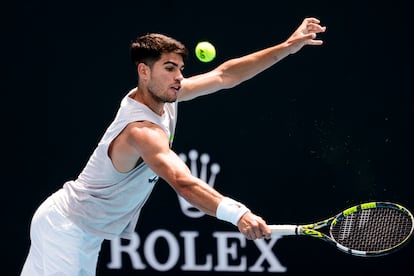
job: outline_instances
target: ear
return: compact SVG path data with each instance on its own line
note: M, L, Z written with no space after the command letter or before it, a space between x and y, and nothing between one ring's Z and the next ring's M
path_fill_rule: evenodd
M140 79L144 79L144 80L148 78L150 71L149 65L148 67L145 63L139 63L137 67L137 72Z

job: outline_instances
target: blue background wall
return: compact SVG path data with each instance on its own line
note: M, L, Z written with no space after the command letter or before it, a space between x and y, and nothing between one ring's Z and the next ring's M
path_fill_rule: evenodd
M209 154L211 161L220 164L220 173L216 176L215 187L223 193L239 199L271 223L295 223L312 222L334 214L351 205L370 200L396 201L414 210L412 166L413 111L411 50L408 42L411 28L407 8L397 1L387 3L352 1L255 1L247 3L236 1L154 1L148 2L106 2L54 1L42 6L32 3L13 4L7 16L5 63L8 69L4 75L7 94L13 96L2 112L8 132L4 134L7 162L5 177L7 187L3 211L6 215L3 239L6 245L4 266L5 275L18 275L29 246L29 225L32 214L40 203L66 181L77 176L115 113L120 100L127 91L136 85L135 73L129 59L128 45L136 36L149 32L162 32L182 40L191 51L199 40L210 40L217 47L217 58L211 63L199 63L192 54L186 64L185 76L207 71L229 58L236 57L284 41L306 16L317 16L328 29L321 37L326 43L320 47L307 47L251 80L233 89L182 104L174 147L177 153L187 154L192 149ZM273 248L274 253L290 275L331 272L336 269L351 273L362 271L365 275L384 272L409 276L413 271L409 263L414 251L412 243L393 255L376 259L362 259L349 256L322 242L307 238L293 237L279 240ZM137 231L143 238L157 229L166 229L175 235L181 246L179 231L197 231L199 254L215 253L214 240L211 236L214 231L235 231L233 227L209 217L194 219L183 216L175 193L161 180L143 211ZM123 269L108 269L111 260L109 243L104 243L97 275L156 275L160 273L204 274L200 272L181 272L180 263L169 271L160 272L149 267L144 271L134 271L128 256L123 255ZM257 248L250 242L241 252L252 262L258 257ZM18 114L21 119L7 120ZM12 145L19 150L10 150ZM216 273L226 275L231 272Z

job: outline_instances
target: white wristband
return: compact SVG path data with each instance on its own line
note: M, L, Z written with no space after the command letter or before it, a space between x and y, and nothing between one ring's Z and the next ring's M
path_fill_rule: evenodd
M230 198L226 197L224 197L222 201L219 204L216 211L216 216L218 219L226 221L231 223L236 226L241 217L247 212L250 211L245 205Z

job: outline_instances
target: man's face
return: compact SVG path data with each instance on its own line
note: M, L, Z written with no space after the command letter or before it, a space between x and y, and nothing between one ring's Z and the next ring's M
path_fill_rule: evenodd
M183 78L182 71L184 67L184 63L180 54L173 53L162 54L161 59L155 62L150 70L150 76L147 88L151 95L156 101L161 102L175 102L177 99L177 95L181 87L180 83Z

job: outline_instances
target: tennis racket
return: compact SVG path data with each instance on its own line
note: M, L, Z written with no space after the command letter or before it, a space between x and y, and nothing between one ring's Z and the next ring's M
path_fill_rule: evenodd
M368 202L351 207L332 217L312 224L294 225L269 225L272 231L272 236L283 236L298 235L315 237L336 246L340 250L349 254L364 257L370 257L386 255L399 249L408 242L413 233L414 225L414 221L413 216L409 210L398 204L387 202ZM328 232L327 227L330 233L326 234L320 231Z

